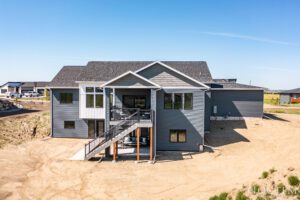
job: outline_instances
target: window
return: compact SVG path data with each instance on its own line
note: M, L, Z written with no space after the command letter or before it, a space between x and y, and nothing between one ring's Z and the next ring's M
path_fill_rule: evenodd
M103 108L103 90L99 87L86 87L85 89L86 95L86 108Z
M2 94L7 92L7 89L1 89L1 92Z
M186 143L187 138L186 135L186 130L170 130L170 142L173 143Z
M172 100L172 94L169 93L165 93L164 96L164 109L172 109L172 103L173 105Z
M96 94L96 108L103 108L103 95L101 94Z
M86 92L89 93L94 93L94 87L86 87Z
M75 121L64 121L64 129L75 129Z
M73 100L73 94L71 93L60 93L60 104L72 104Z
M94 108L94 95L92 94L86 94L86 108Z
M182 109L182 94L180 93L175 93L174 96L174 109Z
M184 96L184 109L187 110L192 110L193 108L193 93L185 93Z
M146 107L146 96L142 96L128 95L123 95L123 103L124 107L129 108L136 108L145 109Z

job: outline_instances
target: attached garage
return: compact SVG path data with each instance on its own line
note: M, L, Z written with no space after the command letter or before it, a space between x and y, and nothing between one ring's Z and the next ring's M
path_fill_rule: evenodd
M238 118L253 117L261 118L263 115L263 90L248 90L244 89L236 90L230 90L224 89L226 90L211 90L211 102L212 110L211 117L233 118L240 117Z

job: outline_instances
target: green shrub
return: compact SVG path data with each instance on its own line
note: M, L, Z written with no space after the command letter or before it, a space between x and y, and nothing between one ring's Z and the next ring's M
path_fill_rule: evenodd
M258 200L264 200L266 199L260 196L259 196L255 199Z
M216 194L215 196L209 198L209 200L219 200L219 198Z
M228 193L224 192L222 193L218 196L216 195L212 197L209 198L209 200L227 200L227 198L231 197L227 195L229 194Z
M251 186L251 190L253 194L255 194L259 192L260 192L260 186L258 184L254 184Z
M269 175L270 174L266 171L263 172L261 177L264 179L266 179Z
M284 184L282 183L281 183L277 185L277 189L278 193L282 193L286 188Z
M277 171L273 168L272 167L269 171L271 175L272 174Z
M288 196L293 196L297 195L298 192L292 188L288 189L285 190L285 195Z
M300 181L297 176L289 176L288 179L289 184L292 186L298 186L300 182Z
M248 198L244 193L246 192L242 191L239 191L236 196L236 200L249 200L249 196Z

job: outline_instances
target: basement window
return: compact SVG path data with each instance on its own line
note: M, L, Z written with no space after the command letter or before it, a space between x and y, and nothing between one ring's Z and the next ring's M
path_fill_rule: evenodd
M186 130L170 130L170 133L169 138L171 143L186 143L187 139L187 137Z
M75 129L75 121L64 121L64 129Z

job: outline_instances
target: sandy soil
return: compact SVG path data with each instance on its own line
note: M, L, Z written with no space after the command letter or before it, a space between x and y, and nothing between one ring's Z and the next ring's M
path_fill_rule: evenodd
M212 132L207 139L208 144L217 146L219 150L195 154L190 154L175 152L167 152L159 153L157 164L141 163L137 164L133 161L120 161L115 164L109 161L102 162L72 161L67 159L81 148L85 140L69 139L53 139L35 140L16 146L9 145L0 151L0 199L126 199L204 199L224 191L229 191L235 188L240 188L244 184L250 184L258 179L263 171L273 167L280 172L291 166L295 168L295 172L300 172L300 115L277 115L277 120L267 120L251 121L243 123L218 122L212 128Z

